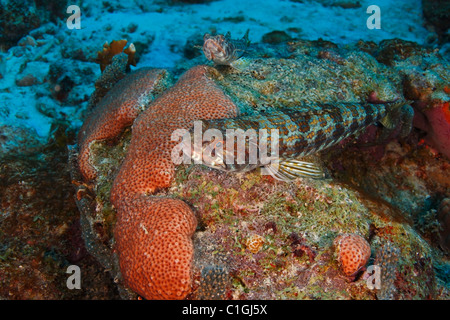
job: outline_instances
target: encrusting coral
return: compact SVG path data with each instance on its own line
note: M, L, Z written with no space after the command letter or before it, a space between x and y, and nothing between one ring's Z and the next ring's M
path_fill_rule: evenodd
M129 287L148 299L180 299L185 297L191 284L190 270L192 270L192 244L189 238L195 229L195 218L191 210L180 200L160 199L146 196L158 189L169 186L174 176L174 166L171 156L171 152L177 142L171 141L171 133L177 129L189 129L195 120L236 116L237 109L233 102L207 77L208 67L200 65L189 70L179 79L176 85L155 100L149 108L134 121L131 143L127 155L115 180L111 192L111 200L117 211L117 225L115 233L122 273L125 280ZM163 220L164 215L179 215L178 224L173 227L169 224L160 224L160 231L156 233L136 233L135 224L143 219ZM148 241L161 256L155 262L154 255L148 255L147 247L140 245ZM167 243L175 245L182 251L174 251L172 255L167 254ZM179 273L172 275L169 267L175 264ZM179 282L167 281L171 277L176 277ZM147 285L147 279L154 279L151 286ZM156 277L155 270L163 275ZM164 208L158 210L160 204ZM179 238L178 242L171 242Z
M182 299L191 291L192 268L186 266L192 265L193 253L192 237L197 225L197 221L191 210L183 201L163 198L149 198L144 196L131 202L127 210L119 206L118 211L115 233L116 242L122 275L128 286L134 291L148 299Z
M343 272L347 276L352 277L356 276L359 271L366 265L370 257L371 253L370 245L368 243L364 238L358 235L354 234L344 234L338 236L335 240L336 252L338 261Z
M189 129L195 120L236 116L237 110L234 104L208 77L208 66L197 66L186 72L173 87L155 100L134 122L131 142L127 155L115 180L111 192L111 200L117 211L117 221L115 235L123 278L129 287L148 299L179 299L187 295L191 282L192 244L190 240L196 225L195 218L189 207L179 200L157 198L146 196L161 188L167 187L173 179L174 167L171 158L171 152L176 143L170 140L173 131L177 129ZM89 162L89 146L91 142L110 138L116 136L127 126L131 125L138 114L151 98L150 94L164 73L162 70L141 69L121 80L103 99L88 119L80 132L79 141L80 148L79 163L80 170L86 180L95 179L95 170ZM148 246L142 245L148 241Z
M435 280L430 246L409 226L396 218L397 211L407 214L412 202L419 206L425 194L445 193L445 161L441 158L429 161L433 154L410 138L419 130L409 136L404 146L395 141L389 144L389 156L380 156L381 162L370 158L370 148L355 144L358 140L351 138L319 155L333 175L333 181L308 181L299 179L290 184L284 184L254 172L242 174L218 172L198 166L175 166L171 160L171 151L178 142L170 141L174 129L190 129L195 119L230 117L240 114L249 115L266 110L266 106L278 108L315 102L366 101L371 92L378 93L372 100L391 100L405 92L403 79L394 65L380 62L381 57L360 49L341 49L331 43L298 41L276 47L258 47L267 57L260 52L242 68L198 66L188 70L173 87L157 97L134 121L132 128L119 137L117 145L93 139L89 151L89 158L98 177L93 182L95 197L91 202L96 223L106 230L101 240L118 253L124 283L146 299L189 299L215 297L237 299L316 298L373 299L378 294L365 288L363 276L350 283L339 273L355 279L370 257L370 248L364 240L345 249L354 252L336 263L332 256L332 241L339 234L359 234L370 241L374 250L387 239L399 250L398 271L392 281L394 298L440 296ZM245 242L251 234L259 234L264 240L264 245L253 253ZM348 180L354 185L365 183L370 185L372 199L341 183ZM214 255L225 254L227 260L218 264L206 261L200 253L206 251ZM372 125L369 136L359 135L364 143L376 142L380 129ZM206 266L219 269L221 288L218 292ZM378 174L392 168L397 170L395 174ZM407 176L414 181L401 189ZM192 259L192 239L195 245L195 254ZM376 180L365 171L383 179ZM114 233L110 220L116 221ZM199 228L192 234L198 219ZM418 255L421 262L415 265Z
M229 277L226 269L220 266L209 266L204 267L201 273L201 277L199 289L197 293L199 299L204 300L219 300L224 298L228 284Z
M171 157L172 150L179 142L170 140L172 133L178 129L190 129L193 125L195 120L206 119L230 118L237 115L237 107L208 76L209 67L202 65L191 68L185 73L174 86L155 100L150 107L137 118L133 125L133 133L128 153L116 178L111 193L112 203L117 207L121 201L126 201L131 195L152 193L158 189L168 187L172 181L175 166Z
M89 161L90 144L94 141L104 140L117 137L124 129L132 124L134 120L148 105L154 99L154 94L162 81L166 75L166 71L159 69L141 68L127 76L116 84L100 102L93 111L84 123L80 131L78 138L78 144L80 149L79 166L84 178L89 181L95 178L95 171Z
M377 298L380 300L392 300L395 289L396 274L398 267L399 254L400 250L394 246L393 246L391 242L385 242L382 246L378 251L375 258L375 265L378 265L380 267L381 275L380 277L381 285L377 293Z

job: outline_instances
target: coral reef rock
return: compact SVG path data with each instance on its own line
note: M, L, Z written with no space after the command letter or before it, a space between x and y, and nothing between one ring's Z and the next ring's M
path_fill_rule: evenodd
M126 287L147 298L296 299L449 299L449 283L445 273L450 262L440 246L437 211L444 217L447 206L438 207L442 200L450 196L450 163L445 156L448 145L428 113L448 101L448 63L436 54L408 41L394 40L381 43L362 42L342 48L330 42L319 41L294 41L277 44L252 44L246 51L246 63L238 68L226 66L196 66L185 72L174 86L154 99L129 127L111 141L89 139L88 158L95 171L95 180L83 181L75 169L74 179L79 181L77 201L84 217L83 232L89 250L116 277L122 297L135 297ZM377 125L371 125L361 132L315 155L317 162L330 173L327 179L315 180L299 178L289 183L278 181L256 170L238 173L217 171L204 166L186 163L176 166L171 161L171 151L177 142L170 139L174 129L190 129L195 119L231 117L266 113L271 110L315 103L389 101L399 98L411 102L415 110L424 117L422 123L415 119L411 131L411 112L398 113L395 122L404 127L385 132ZM342 274L341 263L334 259L334 239L341 234L358 234L369 242L357 241L357 260L344 269L344 273L352 275L367 263L367 267L376 263L393 271L386 281L390 286L384 291L371 289L362 275L349 282ZM253 234L261 237L257 247L247 241ZM180 282L172 281L164 269L172 270ZM204 61L199 57L189 61L189 68ZM434 143L432 148L424 138L432 134ZM186 68L182 66L172 76L176 79ZM152 235L157 244L150 244ZM375 256L369 259L371 248ZM163 226L163 221L173 219Z

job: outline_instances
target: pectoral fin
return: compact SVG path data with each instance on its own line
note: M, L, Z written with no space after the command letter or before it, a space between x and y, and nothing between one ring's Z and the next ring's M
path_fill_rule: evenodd
M385 128L389 129L393 129L397 126L402 114L404 110L404 107L407 102L402 100L400 101L395 101L387 104L392 105L389 107L390 111L386 114L387 115L380 120L379 121Z
M395 115L397 115L397 112L393 112L389 113L383 118L379 121L383 126L384 127L388 129L393 129L395 128L397 124L395 121Z
M321 169L321 168L312 163L293 159L283 160L279 162L273 162L265 167L274 178L284 181L289 182L297 178L302 177L317 179L321 179L325 178L325 173Z
M402 138L406 137L410 132L412 128L412 123L414 116L414 109L410 105L406 104L399 108L395 109L389 113L383 118L380 121L384 128L379 139L381 141L385 141L395 128L401 127L400 128L399 136Z

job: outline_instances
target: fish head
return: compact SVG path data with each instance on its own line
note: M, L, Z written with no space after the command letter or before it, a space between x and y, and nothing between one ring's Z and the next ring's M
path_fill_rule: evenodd
M227 171L226 161L225 160L226 158L224 152L224 148L225 142L221 139L216 139L210 142L203 142L202 147L202 163L207 166L213 168L220 170Z
M249 145L245 145L243 149L238 151L237 145L235 143L229 150L227 147L226 139L215 139L212 141L203 142L202 149L202 163L207 166L218 170L230 172L239 172L248 171L257 167L256 163L252 165L249 163L248 146ZM239 152L243 152L243 159L237 160L239 159L238 154Z
M249 143L247 140L244 145L238 146L236 141L233 137L233 144L229 146L226 141L226 134L224 138L213 137L212 139L201 140L203 141L200 143L196 142L193 135L190 140L184 141L182 149L186 156L190 157L197 164L201 164L218 170L230 172L242 172L251 170L259 166L258 162L253 163L250 159L249 152Z
M220 34L215 36L208 34L204 34L203 52L208 60L212 60L215 63L219 65L229 65L234 58L235 49L232 43L224 36Z
M193 135L190 140L183 140L182 145L182 149L186 156L190 157L196 163L200 163L215 169L228 171L225 164L224 157L223 149L224 141L220 139L216 139L212 141L202 141L201 145L197 146L194 140Z

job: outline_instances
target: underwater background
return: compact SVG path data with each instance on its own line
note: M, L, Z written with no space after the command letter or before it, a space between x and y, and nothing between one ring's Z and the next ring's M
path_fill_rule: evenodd
M450 294L450 46L449 41L450 1L326 0L245 1L229 0L201 1L62 1L0 0L0 299L283 299L448 299ZM381 102L401 99L408 108L387 111L393 124L370 122L362 130L312 155L328 175L326 179L299 178L287 183L256 171L224 172L199 165L167 165L169 128L190 127L193 120L253 115L304 105ZM205 34L231 34L226 40L237 45L248 31L249 44L225 66L207 59L202 48ZM70 289L68 267L75 265L81 270L81 289ZM373 289L368 284L370 265L381 266L381 287ZM342 135L349 130L342 121L328 127ZM162 112L143 116L151 107ZM367 115L352 114L354 121ZM318 133L310 122L309 132Z

